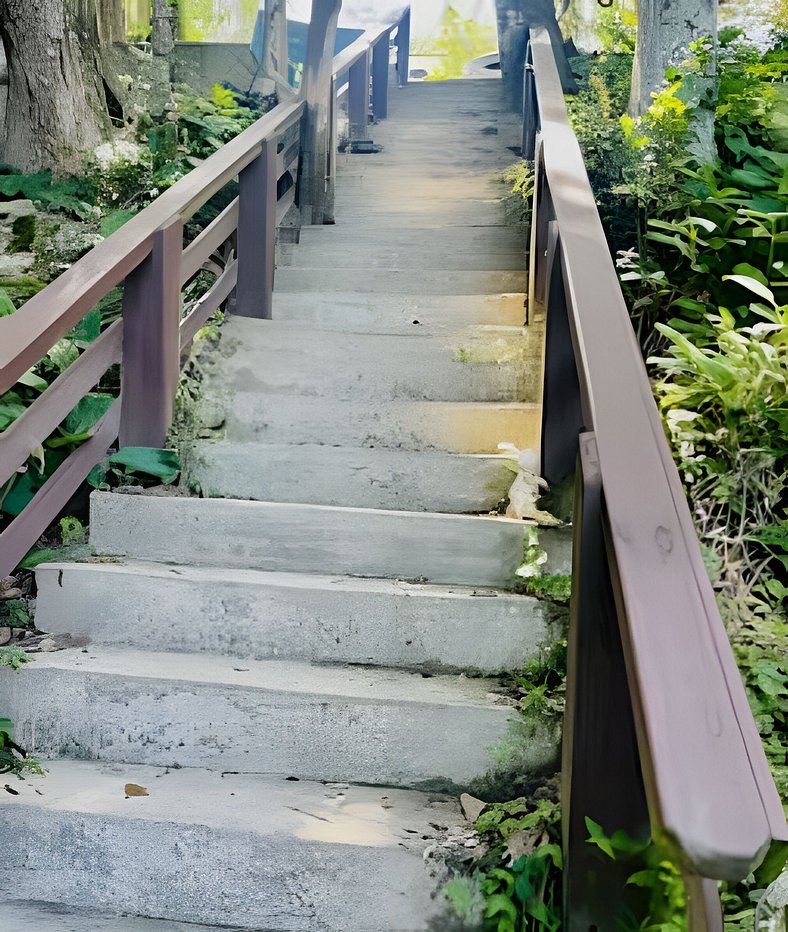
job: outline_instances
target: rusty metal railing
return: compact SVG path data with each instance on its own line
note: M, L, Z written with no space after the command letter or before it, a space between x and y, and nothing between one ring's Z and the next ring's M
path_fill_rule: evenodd
M113 365L121 364L121 396L92 430L92 436L75 450L50 477L24 510L0 534L0 578L10 572L64 507L117 438L121 445L163 446L171 422L182 357L199 329L233 295L233 313L262 318L271 318L277 227L301 190L302 145L291 140L311 101L302 97L280 104L204 161L10 316L0 319L0 395L4 394L117 285L123 285L123 317L109 327L0 436L0 488L22 468L33 450L46 439ZM407 74L408 8L394 24L361 36L351 48L337 55L332 68L349 68L354 114L365 123L371 102L379 119L386 113L390 35L396 30L399 71ZM239 196L192 241L184 247L183 224L227 184L238 178ZM213 284L184 317L181 290L205 267L218 273ZM336 117L336 87L332 83L326 107ZM319 186L331 183L331 172L320 168Z
M547 480L558 481L576 472L573 579L562 780L566 927L571 932L610 931L629 868L611 860L606 866L594 858L584 820L589 816L611 833L619 828L642 840L651 834L666 842L687 883L691 932L723 929L716 880L741 880L759 863L772 839L786 837L784 815L703 561L684 492L670 452L623 297L576 138L570 126L550 40L543 29L533 29L525 75L523 156L534 161L536 180L530 261L530 313L546 319L543 408L542 471Z

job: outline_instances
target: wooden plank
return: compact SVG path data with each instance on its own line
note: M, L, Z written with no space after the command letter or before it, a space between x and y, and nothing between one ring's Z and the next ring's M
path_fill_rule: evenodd
M0 535L0 577L10 574L56 516L68 503L92 468L102 460L117 436L120 419L120 401L117 400L94 430L93 436L70 455L49 479L26 508Z
M180 344L181 354L185 351L197 333L206 323L211 316L231 294L236 285L238 268L238 261L233 261L217 279L208 292L200 298L193 308L182 320L180 326Z
M190 280L202 267L204 263L235 231L238 224L239 199L237 197L184 249L181 264L181 286Z
M37 446L56 429L83 396L93 388L110 366L120 361L123 321L116 321L90 345L74 363L70 366L40 395L38 399L0 435L0 484L5 483L26 460L33 449Z

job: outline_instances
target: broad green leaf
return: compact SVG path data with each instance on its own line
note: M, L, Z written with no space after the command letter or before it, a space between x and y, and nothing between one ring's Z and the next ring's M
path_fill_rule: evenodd
M84 348L99 337L101 325L101 312L95 307L81 320L69 334L67 338L74 341L79 348Z
M74 435L86 434L103 417L115 400L114 396L102 393L91 393L81 399L68 415L64 423L64 429L67 434Z
M462 877L455 877L446 884L443 890L444 895L452 904L457 914L460 918L465 918L468 914L472 904L473 896L472 891L466 878Z
M157 477L165 484L173 482L180 473L180 462L178 456L173 451L155 448L129 446L121 449L107 458L109 465L125 466L128 471L141 473Z
M0 288L0 318L14 314L16 309L11 299L8 294L4 289Z
M18 379L17 384L21 384L39 391L44 391L48 386L47 382L36 374L34 369L30 369Z
M0 431L4 430L18 417L27 409L19 397L16 393L8 392L0 401Z
M773 292L758 280L747 275L734 274L723 276L724 281L733 281L752 292L773 306L777 306Z

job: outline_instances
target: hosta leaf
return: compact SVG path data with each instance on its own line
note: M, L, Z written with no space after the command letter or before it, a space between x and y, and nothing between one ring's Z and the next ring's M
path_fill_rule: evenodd
M159 478L164 484L173 482L178 476L180 472L180 462L178 456L173 451L155 448L129 446L121 449L107 458L109 465L125 466L128 471L141 473Z

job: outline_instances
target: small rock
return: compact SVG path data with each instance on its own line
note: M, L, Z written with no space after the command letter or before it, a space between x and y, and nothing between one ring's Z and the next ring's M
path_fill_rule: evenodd
M10 600L21 599L23 595L22 590L18 588L10 588L12 589L7 589L0 592L0 600Z
M487 804L483 801L474 797L467 793L463 793L460 797L460 805L465 816L468 821L475 823Z
M472 849L476 848L478 846L479 842L477 838L469 838L464 845L465 848Z
M46 637L39 642L39 649L43 652L51 652L56 651L60 649L57 643L54 638L50 637Z
M12 634L13 638L17 640L21 640L25 638L28 629L22 628L12 628Z
M22 216L35 215L37 211L32 201L28 199L18 199L16 200L3 202L0 206L0 218L6 218L12 220Z
M12 638L12 628L5 626L0 627L0 646L7 645Z
M132 783L125 783L124 789L126 797L134 797L149 796L150 794L146 787Z
M0 579L0 592L15 588L17 587L17 581L16 577L12 576L8 576Z

